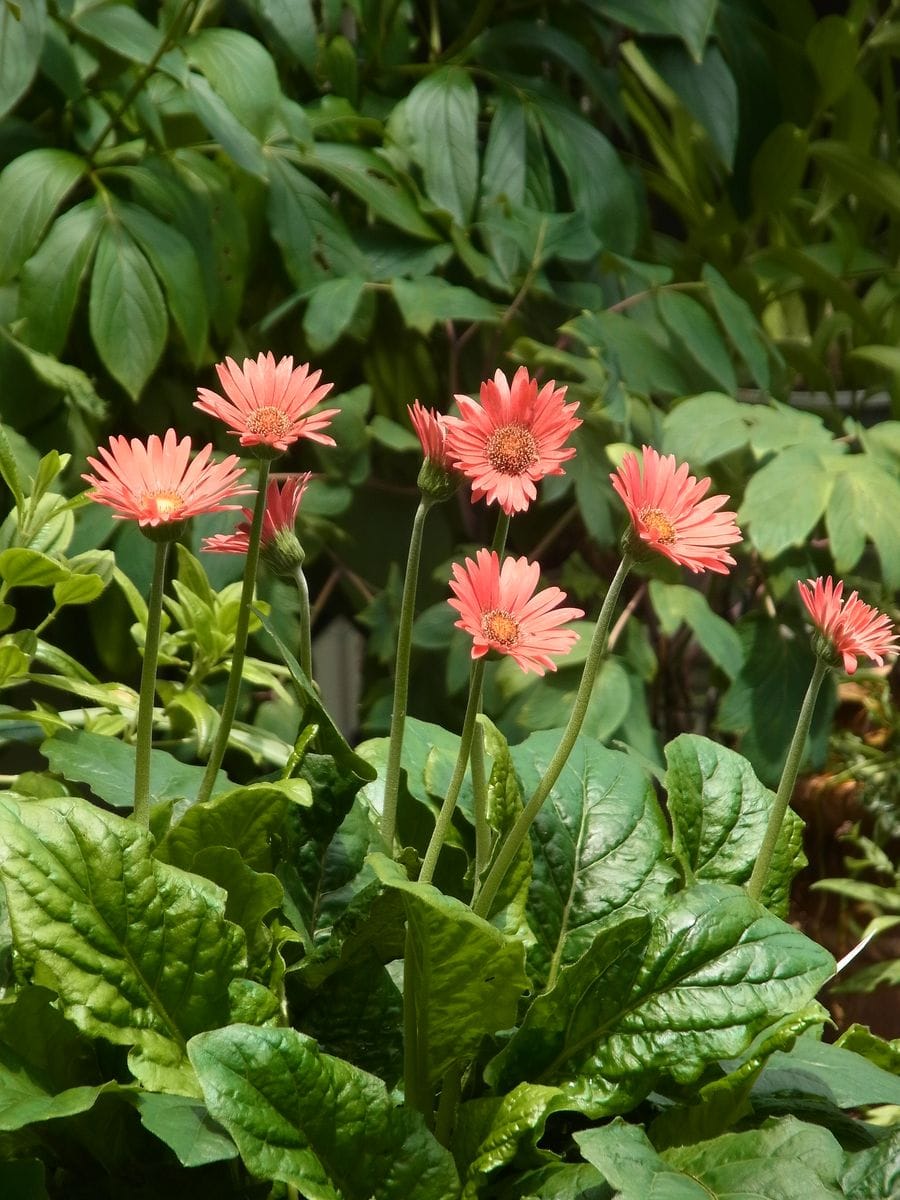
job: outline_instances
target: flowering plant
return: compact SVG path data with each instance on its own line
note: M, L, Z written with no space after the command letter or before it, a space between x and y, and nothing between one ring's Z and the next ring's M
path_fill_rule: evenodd
M803 862L799 819L789 806L820 688L829 672L898 650L890 620L828 578L799 586L814 627L815 668L774 795L736 751L689 731L666 745L664 773L631 748L606 746L591 726L612 626L637 575L659 569L728 575L741 534L726 497L653 446L623 453L610 481L621 501L622 551L589 627L558 585L540 587L541 561L507 552L513 521L577 453L569 439L581 423L564 387L498 371L455 415L410 408L423 456L394 646L390 734L351 745L329 714L317 680L301 523L310 474L269 479L272 461L308 440L333 443L319 373L265 356L218 368L228 401L203 388L198 408L224 423L256 457L255 471L169 432L146 440L115 438L90 461L89 497L152 539L153 563L147 602L101 551L82 563L26 544L32 506L6 448L1 455L17 514L0 559L6 587L50 584L55 608L39 627L3 637L5 683L67 688L81 707L59 714L41 698L4 716L44 731L49 773L21 773L0 798L3 999L0 1003L0 1121L33 1196L62 1194L74 1137L109 1167L113 1195L127 1179L218 1195L396 1200L749 1194L777 1198L878 1195L858 1180L896 1180L897 1142L843 1111L900 1100L896 1078L884 1065L897 1050L857 1029L837 1048L818 1040L826 1014L815 996L836 969L830 954L785 920L791 881ZM430 513L470 486L471 503L497 506L493 542L451 562L439 619L464 639L470 687L458 734L409 713L422 548ZM66 662L40 635L63 605L93 601L115 577L134 608L143 660L139 693ZM500 670L538 676L581 668L562 723L511 743L491 718ZM237 509L255 480L255 500L233 532L209 535L201 549L246 557L241 582L217 595L200 562L180 543L187 518ZM294 691L290 740L258 737L240 718L244 683ZM297 588L299 641L290 647L256 592L259 562ZM121 1126L124 1156L98 1148L98 1120ZM246 652L255 626L281 661L268 666Z

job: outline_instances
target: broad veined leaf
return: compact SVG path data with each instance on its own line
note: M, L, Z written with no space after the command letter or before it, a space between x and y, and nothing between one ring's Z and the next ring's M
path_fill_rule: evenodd
M847 1200L881 1200L885 1197L892 1197L900 1193L900 1130L896 1130L889 1135L881 1138L875 1146L847 1156L846 1167L841 1179L841 1195Z
M656 917L622 915L612 918L580 960L562 969L555 987L534 999L519 1029L485 1071L491 1085L505 1089L522 1080L558 1086L588 1114L595 1117L627 1110L665 1072L684 1084L697 1078L709 1062L741 1054L760 1031L806 1004L834 970L829 953L749 899L741 888L722 884L698 884L675 895Z
M456 1200L460 1188L452 1158L427 1130L421 1115L408 1108L396 1108L382 1081L337 1058L322 1053L314 1040L292 1030L236 1025L194 1037L188 1050L211 1114L232 1136L248 1169L256 1176L289 1182L311 1200L367 1200L376 1195L384 1200Z
M751 476L738 516L741 527L748 526L754 544L765 559L773 559L790 547L804 545L812 531L823 515L838 477L835 462L845 448L837 443L830 443L820 448L802 444L785 449Z
M531 968L541 978L555 980L560 967L577 960L590 946L604 919L631 903L651 909L660 906L675 877L667 860L668 834L650 781L634 759L582 736L575 747L534 824L531 836L534 862L527 917L538 943L529 954ZM526 799L532 794L557 748L559 732L537 733L509 750Z
M169 1146L184 1167L195 1167L238 1157L238 1150L231 1138L212 1119L203 1105L193 1098L161 1093L141 1092L134 1094L133 1101L145 1128Z
M89 309L89 318L91 334L102 361L111 374L136 401L156 366L165 346L168 329L165 301L150 264L133 239L117 221L107 223L99 238L92 274Z
M117 739L84 730L71 730L57 735L42 744L41 751L48 760L51 770L69 779L87 782L94 793L107 803L117 808L132 808L134 797L135 747ZM164 750L151 750L150 802L155 803L170 799L195 799L205 770L201 767L182 762ZM232 786L221 770L214 785L214 793L226 790Z
M366 281L362 276L352 275L326 280L312 290L303 320L303 329L311 349L320 352L330 348L342 335L353 320L365 289Z
M65 150L50 148L41 148L29 151L12 161L0 175L0 209L9 215L0 252L0 283L12 278L34 249L58 207L87 169L86 160Z
M769 1058L754 1087L754 1098L764 1099L792 1094L819 1096L844 1109L880 1104L900 1105L900 1077L851 1050L821 1041L813 1032L800 1037L789 1051L778 1051Z
M5 116L29 88L38 66L43 48L47 23L46 0L28 0L22 3L0 3L0 117Z
M702 736L683 734L666 746L667 771L665 781L668 809L673 828L674 852L682 856L691 874L699 880L716 880L737 884L748 882L758 856L774 800L774 794L758 780L749 762L734 752ZM792 879L807 862L803 851L803 821L789 808L775 850L762 901L782 917L786 917Z
M840 1200L839 1178L844 1162L840 1144L828 1130L790 1118L768 1122L761 1129L723 1135L713 1140L657 1153L642 1128L617 1121L605 1127L574 1134L583 1155L600 1170L622 1200L645 1200L649 1196L663 1200L723 1200L751 1196L756 1200Z
M37 550L21 547L15 547L0 552L0 575L9 589L20 587L48 587L68 578L70 572L63 563Z
M475 915L468 906L428 885L409 882L402 870L383 855L372 855L370 862L383 883L401 892L406 909L410 946L416 965L415 1005L417 1057L424 1090L435 1086L454 1063L473 1055L484 1035L513 1025L520 997L531 987L524 970L524 947Z
M271 56L260 41L239 30L227 28L203 28L182 41L182 46L191 65L199 68L219 96L238 119L258 139L263 139L281 95L276 68Z
M171 314L183 337L192 362L197 367L205 350L208 326L208 311L200 265L194 250L187 238L172 225L160 220L142 206L119 201L114 208L125 227L147 257L165 291Z
M730 397L716 392L707 392L689 398L675 405L663 419L663 451L674 454L679 461L688 461L694 467L703 466L746 446L749 440L749 433L745 415L745 407Z
M25 264L21 274L20 295L20 311L25 320L24 336L31 345L42 351L58 355L66 341L81 282L87 270L103 225L103 213L97 201L92 198L69 210L56 220L38 249Z
M696 588L681 584L666 584L653 579L649 586L650 596L664 634L671 637L685 622L711 660L732 679L737 675L743 663L743 648L731 624L712 610L704 594Z
M486 815L488 824L494 835L494 855L523 810L523 797L506 739L487 718L482 715L479 719L485 748L492 761L486 788ZM509 867L494 899L488 919L503 932L516 936L528 947L534 940L526 915L528 895L532 881L533 855L530 838L526 838Z
M86 1034L131 1047L128 1065L147 1088L195 1095L197 1086L185 1054L187 1040L195 1033L229 1023L232 1015L231 985L241 979L246 961L241 931L224 918L225 896L214 884L153 859L151 836L137 826L72 796L59 799L0 804L0 870L5 884L16 951L36 982L54 989L65 1014Z
M848 456L842 464L843 469L837 478L826 509L825 522L836 567L841 574L853 570L861 557L868 537L874 542L881 562L885 582L890 589L900 587L900 530L896 516L900 508L900 489L895 472L888 470L867 454Z
M477 1200L493 1173L513 1161L521 1149L534 1147L542 1135L546 1119L553 1112L566 1106L565 1098L559 1089L520 1084L504 1097L478 1099L462 1104L453 1136L454 1155L458 1164L466 1167L461 1200Z
M477 194L479 171L477 125L479 103L477 90L468 72L457 66L444 66L432 72L412 89L404 104L404 115L412 140L412 154L422 169L427 195L438 206L448 211L459 225L466 227L472 217Z

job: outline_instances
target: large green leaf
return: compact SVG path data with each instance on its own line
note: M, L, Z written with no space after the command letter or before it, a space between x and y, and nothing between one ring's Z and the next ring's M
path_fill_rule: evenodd
M653 35L680 37L697 62L702 59L707 39L711 32L719 0L682 0L677 4L661 4L656 0L594 0L592 6L609 18L636 32Z
M847 1156L846 1168L841 1180L841 1195L847 1200L882 1200L900 1195L900 1130L895 1130L880 1140L875 1146Z
M758 1130L723 1135L711 1141L675 1148L658 1156L642 1128L617 1121L605 1127L578 1133L574 1136L584 1156L604 1174L622 1200L645 1200L649 1196L665 1200L779 1200L838 1200L843 1194L839 1186L843 1155L840 1145L828 1130L790 1118L769 1122Z
M311 349L319 353L330 348L341 336L352 322L365 290L365 281L362 276L352 275L326 280L312 290L303 320L303 330Z
M271 56L260 41L239 30L227 28L202 28L182 43L189 62L201 70L217 94L245 127L260 140L264 137L281 95L276 68Z
M321 1053L313 1040L292 1030L238 1025L194 1037L188 1049L211 1114L233 1137L249 1170L256 1176L289 1182L311 1200L368 1200L375 1195L384 1200L457 1200L459 1184L451 1156L430 1135L421 1116L410 1109L395 1107L382 1081L337 1058Z
M825 522L836 567L841 574L851 571L861 559L868 537L874 542L881 562L885 582L890 589L900 587L900 530L895 516L900 509L900 487L895 472L887 469L867 455L850 455L842 465L844 469L836 480L826 509Z
M406 179L397 172L386 158L365 147L336 142L317 142L313 153L303 159L304 165L312 170L323 172L359 197L375 215L411 236L431 241L438 240L439 234L421 212L414 199Z
M20 311L25 320L24 336L31 345L42 351L58 354L65 344L80 286L92 256L103 225L103 213L97 201L92 199L84 202L69 210L56 220L35 254L27 261L22 271L20 289Z
M46 0L14 0L1 0L0 5L0 117L5 116L29 88L38 66L43 48L47 21Z
M620 915L610 921L579 961L561 970L556 986L533 1001L519 1030L486 1070L492 1085L505 1089L522 1080L560 1086L572 1100L593 1116L623 1111L646 1093L664 1072L685 1083L697 1078L709 1062L741 1054L760 1030L804 1006L834 970L829 953L749 899L741 888L720 884L699 884L675 895L656 917Z
M741 526L749 525L753 543L765 559L773 559L790 547L805 545L812 531L824 513L837 479L836 461L845 448L837 443L831 443L820 448L802 444L788 448L768 462L751 477L738 516Z
M193 73L189 76L186 94L198 117L232 160L248 174L264 179L267 174L267 159L262 150L259 141L235 115L218 93L204 76Z
M712 318L704 307L691 297L675 291L662 290L657 294L656 303L661 319L676 339L676 343L710 381L727 394L733 394L737 387L736 378L724 340Z
M134 1102L144 1127L169 1146L183 1166L193 1167L235 1158L239 1155L235 1144L211 1118L204 1106L192 1098L162 1093L152 1093L141 1091L134 1096Z
M116 222L107 224L100 236L93 268L90 294L89 319L91 334L102 361L111 374L127 391L136 400L159 361L166 343L168 324L165 301L152 269L143 253L131 236Z
M849 1049L823 1042L813 1032L800 1037L788 1052L778 1051L769 1058L754 1088L754 1098L782 1097L793 1093L819 1096L844 1109L880 1104L900 1105L900 1076L882 1067Z
M225 897L215 885L153 859L151 837L134 824L73 797L0 805L0 870L5 884L16 951L36 982L57 991L63 1012L83 1031L132 1048L128 1059L132 1070L146 1087L195 1095L196 1085L184 1051L193 1033L228 1023L231 1015L230 985L241 977L245 962L242 931L224 919Z
M724 166L732 170L739 131L739 96L736 82L718 46L712 45L700 61L691 58L680 44L665 41L657 44L647 43L641 47L642 53L677 97L680 104L705 130L716 153Z
M588 949L605 918L632 903L652 909L660 905L675 876L666 859L669 836L650 781L634 759L581 736L532 827L533 877L528 903L528 921L538 942L530 953L530 966L539 978L555 980L560 967L575 961ZM559 731L535 734L509 751L527 798L534 791L558 746Z
M767 390L770 383L770 372L765 336L750 307L738 294L731 289L722 275L711 264L704 264L701 276L709 291L710 299L718 317L736 350L744 360L758 386Z
M529 1085L520 1085L503 1097L477 1099L461 1105L453 1138L454 1157L461 1168L465 1168L464 1185L461 1200L477 1200L493 1173L512 1162L523 1151L532 1150L542 1135L547 1116L565 1105L565 1097L558 1089Z
M49 148L40 148L26 153L15 159L0 175L0 210L10 214L11 219L6 222L3 241L0 245L0 283L12 278L32 252L59 205L87 169L86 160L65 150Z
M673 828L673 842L693 877L699 880L717 880L738 884L748 882L758 856L774 800L774 794L759 781L746 758L702 736L685 734L666 745L668 809ZM803 850L803 821L789 808L781 829L762 899L767 906L786 918L792 879L807 862Z
M406 909L410 947L415 963L416 1060L425 1086L434 1087L453 1063L473 1055L484 1035L514 1025L519 999L531 987L524 971L524 947L475 915L468 906L428 885L410 882L398 866L382 855L372 855L372 865L383 882L401 893Z
M746 446L749 438L745 407L730 397L716 392L706 392L686 399L672 407L663 420L663 451L674 454L679 461L687 461L694 467L703 466Z
M481 716L480 721L485 750L493 761L486 787L486 818L493 835L493 859L523 810L523 799L520 786L506 739L487 718ZM527 918L527 900L532 881L533 855L530 838L526 838L513 859L495 896L488 919L505 933L519 937L526 946L534 940Z
M472 217L477 193L479 173L477 126L479 101L477 90L468 72L457 66L444 66L432 72L412 89L404 104L404 116L411 140L412 154L422 169L428 197L438 206L448 211L459 225L467 226Z
M41 751L48 760L51 770L68 779L88 783L95 794L107 803L119 808L131 808L134 801L135 747L114 738L83 730L71 730L56 735L42 744ZM165 751L151 750L150 801L195 799L205 770L201 767L184 763ZM217 793L227 790L232 786L222 771L217 774L213 790Z

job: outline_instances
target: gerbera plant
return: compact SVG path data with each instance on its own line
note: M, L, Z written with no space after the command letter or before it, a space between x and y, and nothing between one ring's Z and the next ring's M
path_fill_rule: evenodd
M274 457L332 443L320 372L265 354L217 367L222 394L201 388L197 408L226 425L221 438L257 461L256 498L238 459L169 432L141 441L115 437L88 461L89 495L156 543L134 742L134 691L96 676L46 642L45 627L11 633L10 589L51 581L54 611L104 583L64 563L60 549L82 498L46 500L46 481L63 460L40 465L31 499L24 496L12 451L0 434L0 469L17 501L0 534L0 679L30 696L0 712L22 738L40 727L53 780L26 770L0 798L0 1196L85 1194L72 1172L102 1142L104 1193L173 1195L364 1200L581 1200L589 1194L637 1200L659 1186L790 1199L889 1192L897 1140L868 1121L848 1150L834 1140L852 1121L822 1101L827 1046L798 1041L798 1070L784 1069L798 1035L823 1021L814 996L835 969L831 957L785 920L789 885L802 860L798 818L787 811L820 685L829 670L883 664L899 647L891 621L830 577L804 582L786 626L810 616L817 662L775 796L736 752L689 731L665 746L666 770L651 730L611 746L584 732L587 712L619 671L630 704L644 693L623 652L600 674L610 643L641 642L630 623L660 580L628 588L630 572L670 576L681 567L686 611L702 592L751 595L732 581L741 535L731 502L685 464L646 445L596 484L619 510L622 554L600 587L524 540L545 514L510 523L538 501L543 478L564 473L580 421L563 385L498 371L451 416L415 402L407 412L422 451L394 654L388 653L390 588L375 600L379 661L394 657L389 734L351 746L329 714L312 674L309 591L297 523L317 496L297 464L269 478ZM285 644L287 622L264 622L295 685L296 703L273 699L270 670L244 655L259 558L301 590L299 651ZM242 508L231 531L205 539L203 551L245 556L243 580L218 595L186 545L178 546L165 679L156 679L168 550L195 517ZM429 642L446 646L451 698L470 680L464 713L444 730L415 710L444 684L439 671L410 676ZM847 1107L896 1099L896 1078L870 1061L859 1085L838 1048ZM811 1077L816 1122L771 1116L771 1095ZM498 514L492 543L454 551L448 532L478 530L485 500ZM227 656L234 628L231 666L220 705L195 665ZM423 549L429 548L438 600L415 622ZM234 723L242 679L260 690L253 720ZM139 568L114 577L140 620ZM61 686L82 706L57 713L45 697ZM382 418L378 445L416 443ZM116 1138L87 1136L92 1108ZM511 715L536 727L515 743ZM774 1051L782 1052L776 1077L765 1077ZM15 522L30 511L33 539ZM603 565L606 545L583 551ZM177 657L194 637L197 656ZM133 762L134 815L127 810Z

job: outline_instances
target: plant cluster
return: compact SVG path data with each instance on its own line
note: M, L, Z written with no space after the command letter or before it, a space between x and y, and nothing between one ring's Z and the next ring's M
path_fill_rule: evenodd
M612 481L627 513L621 560L602 601L567 724L511 746L481 708L488 657L540 676L572 655L581 613L555 585L539 590L540 564L504 552L511 521L534 501L537 484L575 462L569 441L580 421L564 387L498 371L450 417L416 405L409 410L423 453L396 646L391 736L350 747L327 714L314 681L304 551L294 527L307 479L270 480L271 463L305 437L333 444L320 375L266 355L219 367L224 396L201 387L197 407L222 422L257 463L256 498L235 533L210 537L203 549L247 556L231 632L225 699L192 763L164 748L180 709L207 705L195 679L159 681L168 558L191 516L231 509L254 488L235 454L220 461L173 430L141 440L115 437L90 460L89 498L143 531L155 551L149 598L140 615L143 668L139 693L86 690L80 728L42 702L18 716L50 733L42 748L52 771L20 775L0 801L5 996L0 1001L0 1180L10 1196L203 1194L357 1200L631 1196L749 1191L775 1199L888 1196L900 1169L896 1126L856 1119L849 1110L900 1103L896 1046L854 1027L833 1047L820 1040L825 1013L814 997L836 968L829 954L784 920L790 883L803 861L800 821L788 808L821 683L829 672L897 651L891 622L829 577L799 587L814 628L815 666L775 796L737 753L695 734L668 744L663 806L647 764L582 732L621 592L638 563L663 559L697 573L729 573L741 534L724 497L651 445L625 455ZM422 536L429 513L464 486L499 513L493 543L453 566L443 617L467 636L471 684L459 737L406 713ZM226 754L247 746L235 724L253 613L273 638L296 696L298 720L290 753L237 786L221 770ZM303 634L297 660L253 602L259 559L297 584ZM215 633L216 598L198 562L181 547L173 620ZM79 573L62 558L23 545L10 550L22 571ZM19 534L33 506L7 447L0 464L14 494ZM7 644L38 654L36 631Z

